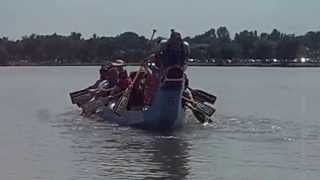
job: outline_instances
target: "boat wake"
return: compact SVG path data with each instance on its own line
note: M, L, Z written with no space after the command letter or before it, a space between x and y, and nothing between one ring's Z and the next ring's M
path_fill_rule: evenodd
M261 117L249 116L247 117L229 116L217 114L215 120L213 124L207 127L214 128L213 132L221 134L221 136L231 139L243 141L260 142L292 142L300 140L313 140L319 139L320 126L313 124L308 124L290 121Z
M176 132L174 136L178 134L187 137L190 133L194 136L202 136L206 134L204 137L208 137L212 135L220 136L225 138L243 141L262 142L291 142L303 139L304 140L319 140L320 126L313 124L304 124L296 122L270 118L250 116L246 117L234 116L229 116L221 114L217 114L213 119L213 122L208 124L199 124L191 112L187 111L186 116L186 123L184 127ZM63 127L68 129L66 134L70 133L70 131L111 131L121 135L121 131L125 135L131 131L135 133L140 130L129 127L121 126L116 123L112 123L108 121L102 121L97 117L88 118L81 116L78 110L74 109L68 109L67 111L57 116L52 123L54 127ZM166 134L171 131L160 133L160 135Z

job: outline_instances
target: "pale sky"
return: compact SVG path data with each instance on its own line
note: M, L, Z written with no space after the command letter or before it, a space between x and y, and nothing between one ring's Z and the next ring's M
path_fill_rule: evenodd
M84 37L88 37L95 33L101 36L113 36L126 31L133 31L145 36L149 36L153 28L158 29L158 35L165 36L169 34L170 29L174 28L185 36L193 36L204 32L211 28L216 28L219 26L227 26L233 36L235 32L237 32L247 29L262 32L270 32L274 28L287 33L303 34L311 30L320 30L320 0L0 0L0 37L7 36L11 39L21 38L24 35L28 35L32 33L41 34L51 34L55 32L59 34L67 35L73 31L82 33Z

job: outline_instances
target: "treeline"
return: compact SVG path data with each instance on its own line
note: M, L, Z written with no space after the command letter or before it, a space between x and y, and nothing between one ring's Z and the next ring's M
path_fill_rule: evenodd
M139 36L135 33L131 32L126 32L115 37L98 37L95 33L91 38L83 39L81 33L72 32L69 36L64 36L55 34L49 35L39 35L33 34L29 36L25 36L20 40L12 41L7 38L0 38L0 64L7 64L11 62L21 62L21 61L33 64L58 64L87 63L99 63L107 60L119 58L125 59L131 62L137 61L144 57L144 51L147 41L145 37Z
M320 32L309 32L301 36L297 36L293 34L285 34L275 29L270 33L259 33L256 31L251 31L245 30L235 34L234 39L231 39L229 32L226 27L221 27L216 30L211 29L203 34L190 38L185 38L191 45L193 49L191 56L198 59L214 58L220 60L227 59L231 59L235 60L240 59L259 59L264 60L276 58L285 63L292 59L299 57L303 57L318 58L320 54Z
M49 35L38 35L34 34L22 37L22 39L14 41L10 40L6 37L0 38L0 64L5 65L14 62L24 61L28 63L41 64L50 63L55 64L59 63L64 64L71 63L100 63L104 61L119 58L125 59L128 62L136 62L146 56L147 38L139 35L133 32L126 32L114 37L102 37L93 34L91 38L84 39L80 33L73 32L68 36L64 36L55 34ZM226 27L220 27L217 29L212 29L202 34L191 37L186 37L185 40L190 43L191 49L191 58L203 60L215 58L218 62L226 59L230 59L236 61L242 59L259 59L263 60L276 58L281 60L284 64L289 59L293 59L299 57L305 57L316 58L320 57L320 31L316 32L309 32L304 35L297 36L293 34L285 34L275 29L270 33L259 33L256 31L251 31L245 30L235 34L233 39Z

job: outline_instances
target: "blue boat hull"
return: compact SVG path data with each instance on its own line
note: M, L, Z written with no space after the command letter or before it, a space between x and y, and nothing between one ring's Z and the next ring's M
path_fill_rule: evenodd
M154 130L168 130L173 129L180 128L184 125L185 117L185 109L182 104L182 98L184 87L183 86L171 88L159 87L156 92L153 101L152 105L147 110L141 111L129 111L125 112L120 116L112 112L111 108L107 107L103 112L103 117L106 121L110 121L116 123L120 125L137 127L138 128Z

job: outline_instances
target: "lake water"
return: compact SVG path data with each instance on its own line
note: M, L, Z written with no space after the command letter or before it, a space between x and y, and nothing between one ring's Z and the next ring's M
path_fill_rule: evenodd
M169 133L155 133L119 126L81 117L77 108L71 105L68 95L70 91L81 89L94 82L98 75L98 67L0 67L0 171L0 179L13 180L37 179L42 180L72 180L91 179L95 180L116 179L194 179L243 180L317 180L320 176L320 69L312 68L303 68L293 69L287 68L211 67L195 67L188 69L191 87L204 89L218 96L216 107L215 123L209 126L199 125L190 114L185 129Z

